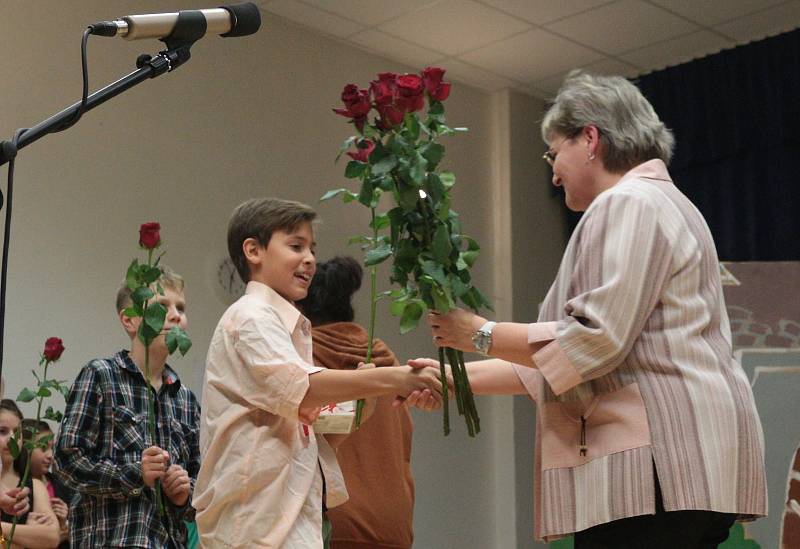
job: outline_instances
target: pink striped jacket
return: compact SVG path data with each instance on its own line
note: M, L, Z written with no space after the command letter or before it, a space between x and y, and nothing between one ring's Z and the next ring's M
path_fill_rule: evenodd
M708 226L695 206L674 186L662 160L651 160L632 169L612 188L600 194L588 208L570 239L556 278L541 307L538 322L530 325L529 337L536 369L516 366L520 378L537 405L535 525L536 539L551 539L617 519L655 512L653 465L657 471L666 510L711 510L737 514L746 521L767 514L763 435L750 386L741 366L733 359L729 324L724 302L715 247Z

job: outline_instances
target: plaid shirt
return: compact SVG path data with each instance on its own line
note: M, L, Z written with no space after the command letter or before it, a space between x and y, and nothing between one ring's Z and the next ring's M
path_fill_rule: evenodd
M171 463L181 465L190 475L192 493L200 463L198 431L199 405L192 391L182 385L177 375L169 366L165 367L163 382L155 400L157 440L151 440L147 428L147 385L143 375L124 350L110 358L94 360L84 367L71 388L55 450L56 474L61 481L76 492L70 503L70 544L76 548L129 547L161 549L185 547L187 535L183 520L194 520L194 510L191 506L191 492L186 506L176 507L164 495L166 514L159 518L155 500L155 490L144 486L141 474L141 453L152 444L169 451Z

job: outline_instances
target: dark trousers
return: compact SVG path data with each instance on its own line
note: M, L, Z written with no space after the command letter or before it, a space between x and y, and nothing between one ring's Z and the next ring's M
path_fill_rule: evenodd
M633 517L614 521L593 527L575 534L574 539L574 549L713 549L726 540L737 515L707 511L676 511L668 512L664 510L661 491L657 476L655 478L656 514Z

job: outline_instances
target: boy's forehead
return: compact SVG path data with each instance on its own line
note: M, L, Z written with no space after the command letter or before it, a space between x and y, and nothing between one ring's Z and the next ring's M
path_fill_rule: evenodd
M281 232L288 236L300 237L301 238L310 239L313 243L314 239L314 228L312 223L308 221L303 221L293 228L288 230L280 230L275 232Z

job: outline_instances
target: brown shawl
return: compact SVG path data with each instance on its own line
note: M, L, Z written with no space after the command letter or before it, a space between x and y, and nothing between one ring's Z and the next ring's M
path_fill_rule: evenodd
M373 415L337 449L337 457L344 476L350 498L346 503L329 510L328 514L333 526L331 549L356 549L377 548L406 549L411 547L413 540L412 520L413 516L414 485L410 467L411 447L413 427L408 409L392 407L393 395L379 398ZM366 331L356 323L334 323L313 328L313 352L315 364L332 369L355 369L366 357L368 337ZM398 364L393 352L377 338L374 343L373 360L377 367L390 367Z

